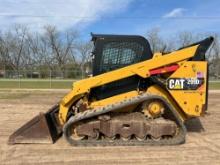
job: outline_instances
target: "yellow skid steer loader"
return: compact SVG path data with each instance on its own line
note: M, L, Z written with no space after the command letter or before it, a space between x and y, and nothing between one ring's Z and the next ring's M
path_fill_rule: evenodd
M168 53L152 53L149 43L144 37L132 35L106 35L92 34L92 40L94 44L93 55L93 76L74 83L71 91L56 105L51 108L48 112L39 114L12 134L9 138L9 144L24 143L53 143L62 135L70 145L76 145L150 145L174 145L184 143L186 132L185 121L191 118L200 116L205 113L207 109L208 89L208 69L205 54L213 41L213 37L207 38L201 41Z

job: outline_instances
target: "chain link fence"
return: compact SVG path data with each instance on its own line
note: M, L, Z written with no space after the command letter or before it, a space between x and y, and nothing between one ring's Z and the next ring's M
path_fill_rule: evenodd
M66 70L62 71L58 70L21 70L17 71L11 70L6 70L4 71L0 71L0 88L32 88L47 89L49 88L54 89L52 88L62 89L66 88L70 89L73 82L84 78L89 74L84 71L78 70Z

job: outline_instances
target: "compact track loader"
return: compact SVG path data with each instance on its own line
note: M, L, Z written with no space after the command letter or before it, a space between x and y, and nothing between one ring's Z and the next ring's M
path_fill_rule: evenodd
M92 34L92 41L94 42L93 59L93 76L74 83L72 89L58 104L54 106L46 113L41 113L12 134L9 139L9 144L24 143L53 143L62 135L70 145L76 145L170 145L174 145L184 143L186 132L184 122L190 118L202 116L207 111L208 87L208 70L205 54L213 41L212 36L201 41L169 53L152 53L148 42L144 37L129 35L102 35Z

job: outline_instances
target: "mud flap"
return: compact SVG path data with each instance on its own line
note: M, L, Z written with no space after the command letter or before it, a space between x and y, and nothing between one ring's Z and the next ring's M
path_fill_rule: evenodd
M55 114L58 110L58 105L57 105L53 107L46 113L41 113L25 124L17 130L9 137L8 144L31 143L53 143L60 137L62 133L62 129L58 126L54 116L55 116Z

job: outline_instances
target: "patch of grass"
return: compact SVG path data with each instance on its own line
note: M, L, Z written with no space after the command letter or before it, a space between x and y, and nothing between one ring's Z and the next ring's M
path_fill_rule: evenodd
M209 89L213 89L214 90L215 89L216 90L220 89L220 82L209 82Z
M29 93L2 93L1 92L0 99L18 99L27 97L31 94Z

